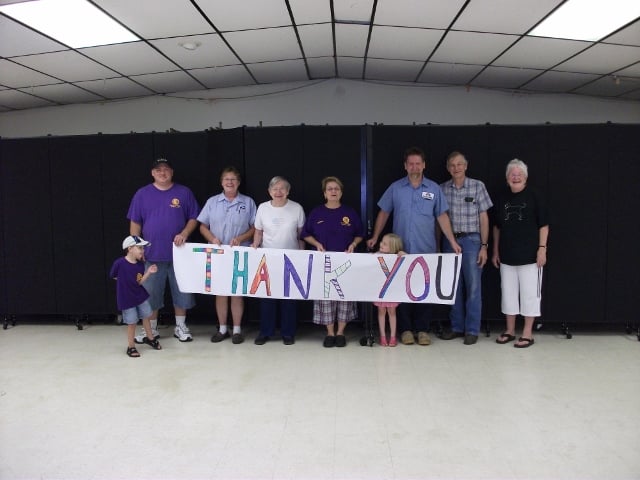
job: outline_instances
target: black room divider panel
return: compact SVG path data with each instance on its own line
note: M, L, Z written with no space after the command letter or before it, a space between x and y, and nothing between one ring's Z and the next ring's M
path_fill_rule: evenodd
M5 239L3 246L5 261L7 304L8 314L40 314L57 312L55 289L51 200L51 183L49 163L49 139L45 138L36 139L3 139L0 143L2 150L0 175L3 197L2 203ZM88 251L89 247L86 243L79 250Z
M163 157L170 161L174 169L174 181L188 186L193 192L201 207L210 195L207 186L207 179L218 178L220 173L215 171L208 165L208 137L206 132L193 132L191 133L154 133L153 138L154 152L153 159ZM148 182L152 181L150 176Z
M553 320L564 320L571 323L602 322L606 319L605 310L605 289L608 198L608 132L601 126L554 126L549 129L549 183L548 196L551 214L551 223L548 254L549 265L545 273L549 276L546 286L544 315ZM530 175L537 171L532 169Z
M499 190L506 187L505 169L508 162L517 157L530 167L528 183L546 193L547 189L549 148L548 143L548 132L551 126L487 126L489 134L489 163L485 183L490 192Z
M507 189L506 180L506 166L513 158L518 158L526 163L529 168L529 184L539 189L546 195L548 194L548 138L549 126L497 126L491 125L487 126L489 147L489 159L485 178L477 177L484 181L490 194L495 201L500 192ZM489 262L483 273L483 310L486 318L502 318L500 299L501 297L499 271ZM551 252L543 280L543 299L542 306L543 320L546 320L545 315L548 311L548 293L549 268L553 266L555 259L555 252ZM552 224L551 229L550 249L553 248L555 228ZM490 236L489 257L491 259L493 243Z
M296 126L297 127L257 128L245 128L245 164L248 180L248 190L258 205L269 198L267 193L268 181L277 174L286 177L292 185L290 198L301 204L307 213L315 207L323 203L321 179L331 174L340 177L345 186L343 202L360 211L360 127L318 127ZM299 302L299 318L305 320L310 320L312 313L312 302ZM251 318L258 319L255 303L250 305L249 311Z
M126 217L130 202L135 192L142 186L151 182L151 166L153 158L153 134L124 134L122 135L103 135L98 139L101 156L101 195L103 207L102 227L104 234L104 271L107 276L110 268L116 258L123 255L121 247L122 241L129 233L129 222ZM116 313L115 281L107 279L107 312Z
M4 218L4 208L0 208L0 316L6 315L8 311L7 300L7 290L6 292L7 284L6 274L5 253L5 247L7 240L4 234L5 221ZM6 201L4 195L3 184L0 180L0 199L1 205L5 205ZM3 150L0 144L0 176L3 176L2 163L2 158ZM6 321L6 316L4 320Z
M485 126L466 126L454 127L432 126L428 128L429 138L429 147L427 153L427 163L428 177L439 183L449 180L450 176L446 168L446 157L454 151L459 151L464 154L469 163L467 172L468 176L486 181L489 167L489 129Z
M0 139L0 233L3 254L0 259L0 313L23 315L36 314L115 313L114 282L106 277L112 261L121 254L120 243L128 231L127 210L134 191L152 181L150 170L151 160L164 155L175 165L175 180L192 188L201 205L220 190L219 178L222 167L233 164L244 174L241 189L259 203L268 199L267 182L275 175L284 175L292 182L292 199L301 203L307 212L322 202L320 179L327 175L337 175L345 182L344 202L358 209L367 204L363 220L374 221L377 201L391 182L404 176L403 153L408 146L421 146L427 154L427 176L439 182L448 178L444 159L451 150L461 150L470 160L468 175L484 181L493 197L505 186L505 166L514 156L529 164L529 182L548 197L551 213L551 231L543 303L543 320L573 324L610 322L630 324L638 320L633 298L639 286L633 268L640 263L640 253L631 243L640 233L637 217L640 206L637 184L640 174L640 125L440 126L377 126L355 127L310 127L244 128L187 133L164 133L23 139ZM499 272L490 265L484 271L485 319L501 319ZM213 300L201 295L194 314L214 317ZM302 319L308 320L311 302L301 302ZM258 319L254 309L249 320ZM190 240L202 241L197 233Z
M247 190L255 201L257 205L270 199L267 190L269 180L277 175L287 178L291 185L290 199L302 204L304 200L303 180L304 176L303 151L303 135L301 126L293 127L257 128L245 128L244 138L245 142L245 167L247 175Z
M257 205L270 199L267 190L269 180L277 175L287 178L291 185L291 190L289 198L303 205L305 196L304 183L303 140L302 125L293 127L282 127L265 129L261 128L245 128L244 138L245 142L245 166L247 174L247 191ZM252 319L257 320L259 316L258 300L249 299L246 306L245 315ZM298 319L309 319L312 311L306 301L298 305Z
M236 128L228 130L213 130L208 132L208 148L206 168L207 172L205 184L208 198L221 192L220 176L223 169L229 166L233 166L241 172L242 178L240 189L242 193L248 194L247 189L247 175L244 156L244 128Z
M608 195L606 261L606 295L607 317L608 322L625 323L638 326L640 319L637 302L638 294L640 290L640 281L637 270L640 265L640 250L635 243L640 237L640 223L639 219L640 202L640 126L624 125L608 125L606 128L610 136L607 155L609 170ZM605 255L602 245L597 245L593 255ZM603 194L599 189L591 194L598 197Z
M307 213L317 206L324 203L324 199L321 187L321 180L327 176L337 176L344 184L342 203L350 206L360 213L361 195L360 131L359 127L305 127L303 129L303 150L301 159L304 165L302 205Z
M87 314L107 312L106 288L108 279L104 271L105 260L103 256L105 238L103 228L103 214L101 166L100 135L90 136L66 137L50 138L49 143L49 157L51 168L51 214L53 241L55 291L57 308L56 313L63 314Z

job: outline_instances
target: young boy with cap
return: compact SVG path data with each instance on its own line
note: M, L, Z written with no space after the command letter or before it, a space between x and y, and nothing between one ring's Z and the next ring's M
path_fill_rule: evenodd
M126 251L126 255L117 259L113 264L110 271L110 277L117 281L117 306L122 312L123 323L127 324L128 347L126 352L129 357L141 357L134 344L135 330L138 320L142 319L143 325L146 335L142 342L157 350L161 349L159 342L153 336L149 319L152 315L152 310L148 300L149 294L141 284L151 275L157 272L157 265L150 265L146 272L143 259L144 255L144 247L151 244L138 236L127 236L122 244L122 248Z

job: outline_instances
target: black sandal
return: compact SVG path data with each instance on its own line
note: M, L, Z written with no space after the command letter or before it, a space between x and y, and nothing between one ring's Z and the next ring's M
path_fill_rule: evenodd
M148 345L154 349L157 350L161 350L162 348L157 339L152 340L147 337L144 337L143 339L143 343Z
M126 351L126 352L129 357L137 358L141 356L140 355L136 348L134 347L128 347Z

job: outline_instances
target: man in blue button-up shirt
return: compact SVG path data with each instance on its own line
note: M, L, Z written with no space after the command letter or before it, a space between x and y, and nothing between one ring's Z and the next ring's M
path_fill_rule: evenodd
M385 192L378 203L380 208L375 223L372 237L368 240L367 245L372 249L375 245L391 213L393 212L393 232L401 236L405 252L412 254L436 253L436 220L455 253L461 253L461 249L455 239L447 212L448 204L438 184L423 176L426 165L424 152L420 148L412 147L406 150L404 157L404 166L408 176L392 183ZM431 340L427 332L429 328L431 309L429 304L401 304L398 309L399 329L402 333L401 340L403 344L414 344L414 336L411 323L411 313L414 313L414 325L418 335L418 344L429 345Z

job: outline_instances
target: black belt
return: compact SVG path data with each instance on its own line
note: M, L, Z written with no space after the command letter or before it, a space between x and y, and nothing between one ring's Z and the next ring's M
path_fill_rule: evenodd
M454 236L455 238L459 238L475 234L478 232L454 232Z

